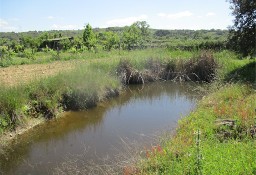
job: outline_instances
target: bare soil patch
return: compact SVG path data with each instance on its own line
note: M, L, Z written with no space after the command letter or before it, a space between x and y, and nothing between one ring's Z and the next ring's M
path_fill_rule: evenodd
M44 77L51 76L63 71L67 71L73 69L77 65L83 61L77 61L71 60L73 61L58 61L50 63L44 64L38 64L24 65L12 66L5 68L0 68L0 84L3 84L9 86L13 86L15 85L27 83L35 79L38 79Z

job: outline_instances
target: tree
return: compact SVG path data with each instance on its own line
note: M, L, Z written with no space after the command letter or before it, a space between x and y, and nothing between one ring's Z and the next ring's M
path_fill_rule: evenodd
M138 28L139 28L141 34L140 47L144 47L146 42L148 42L150 40L150 36L151 38L149 27L151 26L145 21L138 21L133 24Z
M59 44L60 48L59 49L67 50L71 48L73 43L67 38L68 39L64 39L60 40Z
M149 23L148 25L146 21L138 21L133 24L141 30L141 35L145 38L143 39L147 39L150 35L149 26L150 28Z
M27 36L25 35L20 38L20 42L22 46L22 47L30 49L31 47L32 51L32 54L34 54L35 50L39 47L40 43L39 39L37 38L32 38L31 36Z
M159 30L155 31L154 35L158 37L162 37L170 35L172 33L168 30Z
M256 53L256 1L254 0L228 0L231 4L232 13L235 17L234 21L234 25L229 29L229 40L228 44L230 48L237 52L242 54L242 56L251 56Z
M96 36L93 31L92 26L91 28L90 24L87 24L84 30L83 34L83 38L84 44L87 48L89 50L90 50L96 46L96 41L97 43Z
M109 51L118 44L120 40L118 35L115 33L111 31L106 31L108 32L104 32L103 35L103 43L104 49L108 50Z
M125 44L125 48L129 50L136 49L134 48L138 47L141 39L141 30L134 24L133 24L130 26L125 28L125 30L123 34L123 43Z
M150 35L149 26L146 21L137 21L130 26L125 28L125 30L123 34L123 43L125 44L125 48L129 50L134 49L140 47L140 48L144 47L144 44L150 39Z

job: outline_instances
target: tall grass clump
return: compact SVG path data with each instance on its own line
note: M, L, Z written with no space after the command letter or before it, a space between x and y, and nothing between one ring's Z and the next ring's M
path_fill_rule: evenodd
M70 73L65 76L70 82L63 95L62 103L65 109L70 110L80 110L95 106L97 102L102 100L107 97L115 95L118 95L118 89L120 88L120 84L118 79L105 70L95 68L95 67L84 66L77 69L71 73Z
M130 59L125 59L121 60L118 66L117 71L118 75L121 77L121 81L125 84L141 84L147 82L161 80L186 81L206 82L210 82L214 80L217 68L218 67L214 57L213 57L212 53L208 52L203 52L199 55L188 59L179 59L167 58L163 60L155 58L149 58L142 60L135 61ZM143 69L138 68L140 64Z
M18 117L21 112L22 114L22 109L27 102L27 95L28 94L24 93L24 88L20 89L17 87L11 87L11 88L4 86L2 86L0 92L0 134L4 129L11 128L9 127L14 128L17 126L18 122Z

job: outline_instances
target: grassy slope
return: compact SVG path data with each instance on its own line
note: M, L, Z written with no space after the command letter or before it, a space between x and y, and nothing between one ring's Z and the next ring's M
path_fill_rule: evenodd
M218 73L218 79L215 83L211 84L210 93L198 104L198 108L188 116L184 118L180 121L175 135L170 139L164 139L162 144L147 151L146 155L141 161L138 166L138 174L211 174L215 175L220 174L237 174L256 175L256 112L256 100L255 86L255 60L238 60L234 54L225 51L220 53L215 53L215 57L218 59L220 67ZM218 123L224 119L235 120L235 126L225 126ZM228 80L236 81L236 83L222 83ZM250 133L253 133L253 128L255 131L252 138Z

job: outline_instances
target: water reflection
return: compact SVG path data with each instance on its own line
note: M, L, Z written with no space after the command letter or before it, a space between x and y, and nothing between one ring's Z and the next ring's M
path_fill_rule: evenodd
M143 135L150 135L160 130L174 128L181 115L186 115L195 105L198 95L192 91L193 86L188 84L184 85L167 82L163 83L154 83L141 86L129 86L125 92L118 97L101 103L96 107L87 111L79 112L68 112L64 113L62 118L58 118L36 128L27 134L20 136L17 140L12 143L12 147L7 151L5 155L0 155L0 170L5 174L49 174L58 163L63 161L63 159L67 154L78 155L86 151L86 160L95 159L96 155L102 157L115 154L117 149L115 148L120 148L120 138L124 138L137 139Z

